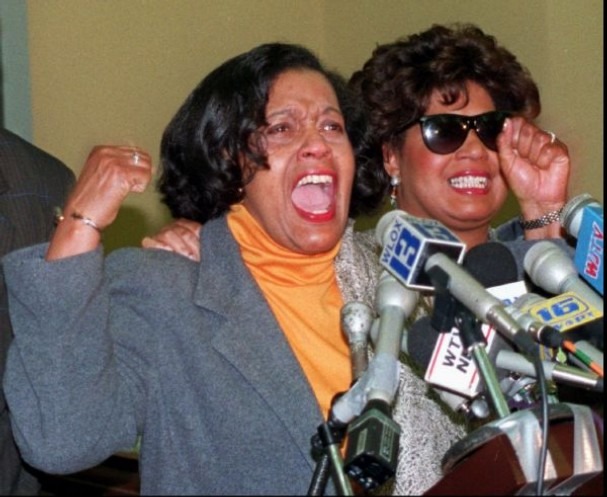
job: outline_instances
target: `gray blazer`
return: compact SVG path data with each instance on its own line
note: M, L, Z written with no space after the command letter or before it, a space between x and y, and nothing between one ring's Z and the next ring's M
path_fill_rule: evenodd
M117 451L132 445L138 432L144 432L140 457L142 492L158 494L305 494L315 465L310 455L310 439L323 419L310 386L258 288L245 267L224 219L207 223L201 237L203 264L198 264L166 251L127 249L114 252L106 259L105 276L101 251L48 264L42 261L45 245L8 255L6 269L18 339L11 351L5 384L25 460L48 472L72 472L97 463ZM22 357L33 356L41 360L23 362ZM33 310L42 321L26 316Z
M5 386L24 459L46 471L65 473L85 468L134 443L137 433L143 433L140 457L142 493L167 494L306 494L315 465L310 454L310 440L326 413L321 413L311 388L261 292L244 265L224 218L207 223L201 234L201 264L161 250L121 249L103 260L101 250L49 263L43 261L44 245L12 253L4 260L17 339L10 350ZM408 373L401 409L406 413L404 435L416 444L405 444L401 462L435 480L440 459L452 441L443 426L424 422L437 417L426 412L426 405L438 411L436 404L426 399L424 382ZM372 252L358 249L350 228L336 264L340 286L354 279L356 260L377 259ZM347 301L373 292L377 270L363 267L343 299ZM405 488L424 489L406 481Z
M55 158L3 128L0 128L0 258L10 251L47 240L53 228L53 207L62 205L74 181L73 172ZM0 388L0 495L35 494L38 487L37 481L23 465L16 450L11 432L7 408L3 393ZM0 264L0 380L3 375L8 347L12 337L12 333L7 306L7 297L2 269Z

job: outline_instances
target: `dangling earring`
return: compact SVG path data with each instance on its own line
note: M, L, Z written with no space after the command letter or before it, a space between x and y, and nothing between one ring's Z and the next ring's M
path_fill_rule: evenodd
M400 176L394 175L395 176L391 176L390 181L391 188L390 195L390 204L392 208L396 208L397 202L397 196L398 186L400 185L401 181Z

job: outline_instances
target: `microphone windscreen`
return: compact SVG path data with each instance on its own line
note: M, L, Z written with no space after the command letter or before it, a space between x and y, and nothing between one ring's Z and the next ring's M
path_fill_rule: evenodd
M589 193L583 193L569 200L562 209L560 216L560 221L566 232L577 238L579 233L584 208L590 205L600 205Z
M463 266L478 282L486 288L489 288L515 282L519 279L516 260L510 250L504 245L498 242L488 242L476 246L470 249L464 257Z
M436 344L439 338L439 332L432 327L430 323L430 316L424 316L416 321L411 327L407 335L407 346L408 354L413 363L425 371L430 363L431 358Z

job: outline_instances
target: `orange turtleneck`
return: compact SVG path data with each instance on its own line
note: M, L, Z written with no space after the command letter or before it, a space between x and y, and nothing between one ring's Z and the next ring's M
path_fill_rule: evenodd
M292 252L274 242L243 205L235 205L227 216L229 227L239 245L245 263L268 301L269 305L301 366L315 394L323 414L327 415L333 395L348 389L352 380L348 344L340 329L340 312L343 302L336 280L333 262L340 248L340 244L327 252L310 256Z

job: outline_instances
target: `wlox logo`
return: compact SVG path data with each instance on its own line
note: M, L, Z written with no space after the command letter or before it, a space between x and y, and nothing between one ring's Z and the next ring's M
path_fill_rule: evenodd
M379 262L404 284L408 286L415 286L419 284L418 277L423 271L426 260L433 251L433 247L448 245L457 247L457 251L463 252L465 246L444 226L433 220L423 220L415 218L404 219L397 216L390 227L384 247Z
M421 240L415 237L413 232L400 220L397 218L393 223L388 235L388 241L381 256L381 263L394 272L407 283L410 279L411 273L414 266L421 247Z

